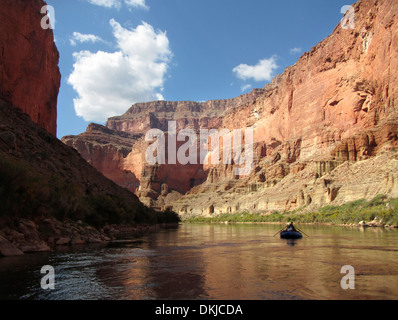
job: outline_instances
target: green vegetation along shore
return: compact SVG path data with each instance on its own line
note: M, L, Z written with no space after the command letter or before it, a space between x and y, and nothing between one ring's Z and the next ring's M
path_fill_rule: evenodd
M285 223L289 222L302 223L319 223L339 225L362 225L379 226L398 227L398 199L390 199L384 195L379 195L370 201L362 199L339 206L327 206L312 212L301 212L298 210L291 212L274 212L270 214L248 213L223 214L212 217L195 217L183 220L184 222L221 223L242 223L246 222L257 223Z
M108 224L149 224L176 223L180 221L178 215L172 211L158 212L141 204L137 199L116 194L99 194L91 193L78 184L69 181L59 173L44 174L36 170L26 161L12 157L4 153L0 153L0 218L17 219L23 218L28 219L34 219L40 217L53 217L61 221L67 220L76 221L81 221L95 227L102 227Z

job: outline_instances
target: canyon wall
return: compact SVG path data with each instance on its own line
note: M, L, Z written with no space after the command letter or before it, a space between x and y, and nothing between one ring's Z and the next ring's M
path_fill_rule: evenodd
M380 193L398 196L396 150L398 133L397 94L398 85L395 71L398 61L398 30L397 21L398 3L389 0L379 1L363 0L355 4L355 29L343 29L339 24L331 35L303 55L296 64L288 68L264 88L265 93L252 104L246 104L232 110L223 117L222 127L228 128L251 127L254 131L254 149L257 156L252 173L245 177L234 177L225 165L210 167L208 180L172 205L183 215L212 214L243 211L268 213L274 211L305 209L310 210L320 206L342 203L362 198L370 199ZM216 197L210 195L219 193Z
M19 108L30 116L32 120L56 136L57 104L57 99L61 78L58 66L59 54L54 42L53 32L50 28L45 30L41 26L41 21L45 15L41 13L41 8L47 4L41 0L2 0L0 8L0 19L1 23L0 34L0 98Z
M149 165L145 158L145 151L151 143L145 140L146 131L154 128L167 132L169 121L175 121L177 133L182 129L192 129L197 132L201 129L216 129L221 126L225 112L241 105L252 101L263 94L263 89L256 89L251 92L233 99L217 100L203 102L181 101L174 102L164 101L158 101L134 104L123 116L109 118L105 127L95 124L90 124L85 132L77 136L66 136L61 139L66 144L74 148L91 164L109 178L131 191L136 192L145 203L155 206L153 202L160 194L166 195L174 191L180 195L185 193L193 187L202 183L207 179L207 174L199 160L194 165L172 164L166 163L162 165ZM184 142L177 141L176 146L177 150ZM168 137L166 133L165 141L168 146ZM168 159L168 154L166 149L166 159Z
M76 150L67 146L55 137L56 123L57 97L60 81L60 75L58 67L58 54L51 29L43 30L41 26L41 8L46 4L40 0L2 0L0 8L0 203L0 256L20 255L26 252L48 251L56 245L78 244L104 242L116 237L144 230L139 225L166 222L164 217L140 202L136 195L121 187L106 177L83 159ZM112 141L115 145L108 151L117 153L120 158L110 159L105 168L111 167L113 161L119 160L131 150L131 144L118 146L118 140L130 141L131 136L126 133L118 133ZM106 133L112 130L93 125L89 131L102 130ZM93 148L88 151L100 158Z
M245 211L267 213L274 211L309 210L329 204L339 204L362 198L370 199L380 193L398 197L398 158L396 149L398 142L398 85L396 72L398 65L398 3L393 0L360 0L355 5L355 29L343 29L339 23L331 35L300 57L296 64L288 68L262 89L255 90L250 94L229 100L209 101L205 103L187 102L153 102L134 105L122 116L109 119L106 126L114 131L141 134L131 145L131 151L116 162L120 172L133 173L139 185L136 193L151 206L161 208L171 207L183 216L240 212ZM148 144L142 136L152 127L166 131L169 120L177 121L177 131L184 128L201 129L253 129L254 139L252 147L254 156L253 170L247 176L237 176L232 164L176 165L167 164L151 166L146 163L144 154ZM85 153L94 142L86 140L85 133L75 137L65 137L64 142L76 148L87 160L94 155ZM111 131L106 143L102 148L105 155L112 145ZM96 161L102 162L106 158L118 159L114 150Z

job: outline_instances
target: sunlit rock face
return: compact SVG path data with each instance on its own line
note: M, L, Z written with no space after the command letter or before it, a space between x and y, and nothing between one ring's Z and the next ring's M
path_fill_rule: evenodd
M54 135L56 134L57 107L57 98L61 77L58 66L59 54L54 42L53 32L51 28L42 29L42 19L46 19L41 10L47 4L41 0L2 0L0 8L0 19L1 23L0 34L0 98L21 109L30 116L32 120Z
M69 137L64 141L73 146L99 169L104 172L116 166L117 170L106 174L119 176L114 180L125 187L132 180L139 196L154 207L172 207L182 215L208 215L246 211L265 213L303 208L310 209L329 204L339 204L361 198L369 199L380 193L398 197L397 155L396 150L398 137L398 83L396 71L398 66L398 3L393 0L378 1L364 0L354 4L355 24L353 29L337 26L331 35L300 57L296 64L288 68L262 89L234 99L204 102L169 102L161 101L134 105L122 116L109 119L105 127L111 130L102 151L88 152L90 143L85 137L86 133L76 137ZM145 133L153 127L166 131L168 121L176 121L178 130L189 128L196 130L207 128L234 130L249 128L253 129L253 169L249 175L235 176L232 164L204 165L174 165L168 164L151 166L146 163L144 155L149 143L144 140ZM113 138L121 132L137 135L122 158L111 146ZM112 158L113 165L99 164L108 162ZM120 178L123 171L126 178ZM92 159L98 153L98 159Z
M177 102L159 101L135 104L122 116L109 118L105 126L90 124L85 132L77 136L66 136L61 139L64 143L75 148L91 164L106 176L125 188L137 193L143 201L154 206L159 197L172 196L173 199L184 194L194 187L206 181L208 170L200 160L200 154L199 145L197 151L198 155L196 164L169 163L169 137L168 133L170 121L174 122L176 133L184 129L192 129L199 134L201 129L217 129L221 127L224 115L229 111L243 104L252 102L263 93L263 89L256 89L250 93L231 99L202 102L182 101ZM146 151L151 142L145 140L145 135L151 129L158 129L165 132L165 163L153 166L149 165L145 157ZM175 136L176 153L180 147L185 144L185 141L177 141Z

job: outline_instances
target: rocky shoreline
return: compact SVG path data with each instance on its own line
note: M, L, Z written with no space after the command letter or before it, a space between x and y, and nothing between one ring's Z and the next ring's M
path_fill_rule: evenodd
M48 217L34 220L26 219L19 219L11 222L5 223L0 227L0 255L5 257L9 256L22 255L25 253L52 251L56 246L75 245L81 245L97 243L104 243L120 239L124 239L130 237L139 236L144 234L158 231L164 225L107 225L101 228L95 228L80 221L60 221L52 217Z

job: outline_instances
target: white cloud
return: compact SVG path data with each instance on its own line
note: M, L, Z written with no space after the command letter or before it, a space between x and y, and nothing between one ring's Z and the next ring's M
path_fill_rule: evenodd
M91 4L95 4L96 5L105 7L110 8L114 7L116 8L120 8L121 6L121 0L88 0Z
M127 6L140 8L147 9L148 11L149 7L146 5L145 0L124 0L124 1Z
M74 101L76 114L82 117L87 121L103 122L109 117L122 114L134 103L139 102L158 100L163 100L162 92L164 80L172 54L169 47L169 41L165 32L155 31L152 26L144 22L132 30L125 29L119 23L112 19L110 23L117 42L118 50L111 53L100 51L94 53L87 51L74 53L75 62L73 70L67 81L72 85L78 96Z
M253 79L256 81L270 81L273 77L273 72L279 67L276 63L276 57L272 56L271 58L267 59L260 60L256 65L252 66L245 64L241 64L233 69L233 71L237 77L243 80Z
M302 48L293 48L291 49L290 50L290 54L293 54L291 55L296 54L300 54L302 52Z
M89 34L83 34L78 32L74 32L72 37L70 39L70 43L73 47L74 46L78 43L77 42L85 43L83 42L93 42L91 43L99 42L103 42L103 40L99 37L95 35Z
M113 8L120 9L122 5L123 1L128 7L133 7L145 9L149 9L150 8L146 5L145 0L123 0L125 1L119 0L87 0L92 4L96 4L94 5L102 6L108 8Z
M241 88L242 93L243 92L247 90L252 88L252 85L250 84L245 84L247 85L243 85Z

